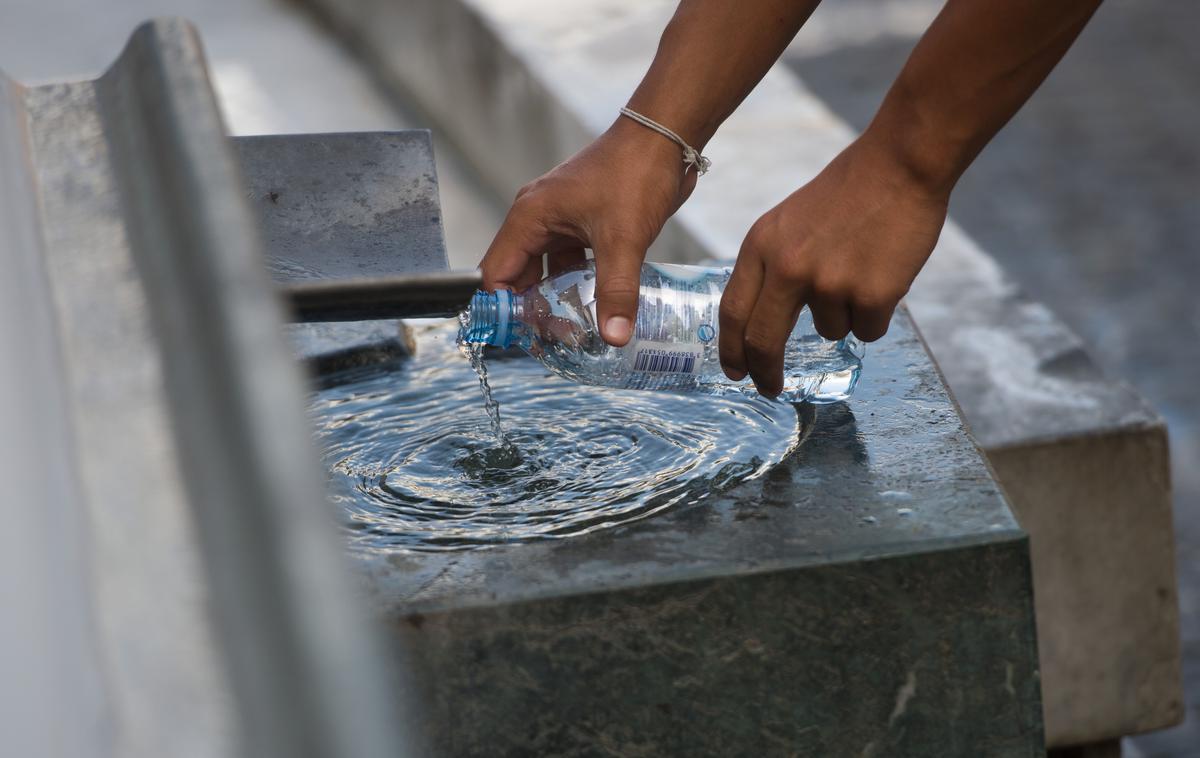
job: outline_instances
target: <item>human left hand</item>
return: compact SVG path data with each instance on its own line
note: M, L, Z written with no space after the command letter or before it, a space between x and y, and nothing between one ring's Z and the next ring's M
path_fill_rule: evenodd
M874 139L860 138L830 163L819 175L760 218L747 234L721 303L719 348L723 370L733 381L750 375L760 393L771 398L783 390L783 350L803 306L809 306L817 332L826 339L840 340L852 332L863 341L874 341L885 335L893 312L932 252L946 218L949 189L933 189Z

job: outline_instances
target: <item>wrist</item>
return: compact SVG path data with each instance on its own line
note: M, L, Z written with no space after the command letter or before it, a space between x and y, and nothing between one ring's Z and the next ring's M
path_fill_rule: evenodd
M669 138L627 117L619 115L605 133L604 138L613 141L623 153L635 158L639 163L649 168L656 167L668 168L673 173L682 176L684 172L683 149Z
M691 108L684 108L677 98L664 99L655 95L646 95L640 87L625 105L630 109L668 128L677 134L690 146L701 153L720 125L720 120L705 119Z
M908 182L932 197L948 198L959 178L969 165L976 152L968 138L958 135L934 115L926 113L912 99L897 91L898 85L888 96L879 111L858 140L866 150L887 163Z

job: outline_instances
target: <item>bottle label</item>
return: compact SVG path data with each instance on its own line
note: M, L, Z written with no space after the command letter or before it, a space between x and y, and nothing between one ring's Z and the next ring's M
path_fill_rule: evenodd
M667 342L641 340L636 343L633 370L651 373L671 373L694 374L699 370L702 356L702 348L698 345L691 345Z

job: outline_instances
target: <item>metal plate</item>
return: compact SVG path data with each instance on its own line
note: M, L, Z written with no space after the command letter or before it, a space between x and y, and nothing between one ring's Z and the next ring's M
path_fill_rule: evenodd
M442 271L448 268L431 139L428 130L236 137L231 140L241 163L249 203L261 221L272 276L277 283L369 277Z

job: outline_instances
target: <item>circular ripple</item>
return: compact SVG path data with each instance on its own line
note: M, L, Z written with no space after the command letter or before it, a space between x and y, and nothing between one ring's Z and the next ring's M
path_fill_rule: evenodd
M800 439L798 414L791 405L763 401L580 387L551 375L530 357L488 357L489 380L500 406L509 445L500 445L485 414L476 376L454 345L457 324L446 322L420 332L418 356L398 368L346 375L314 396L312 408L335 502L340 503L359 548L460 549L528 539L559 538L629 522L674 505L695 502L764 472L790 452Z

